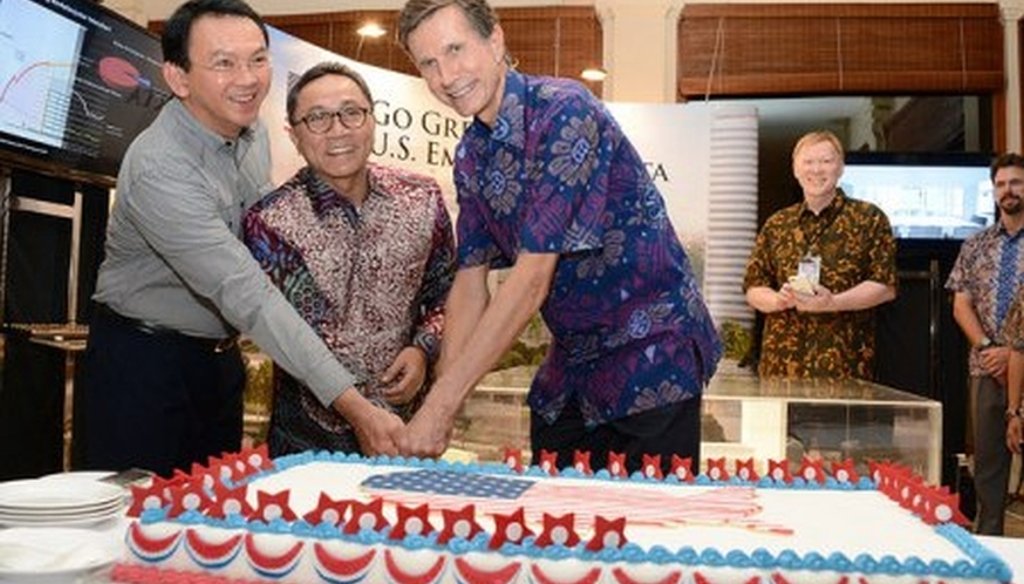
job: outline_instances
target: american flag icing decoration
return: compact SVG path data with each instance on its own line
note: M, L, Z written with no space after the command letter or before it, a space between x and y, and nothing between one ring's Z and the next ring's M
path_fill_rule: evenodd
M592 516L625 517L627 524L665 526L713 522L755 529L786 530L784 526L764 524L755 517L761 509L757 502L755 489L750 486L728 486L697 493L637 489L628 507L623 508L620 492L612 485L583 481L578 484L552 484L545 480L521 476L502 476L464 473L435 469L388 471L368 477L360 486L371 495L394 505L416 506L426 504L432 509L460 509L469 503L475 504L477 515L509 515L521 509L525 512L527 524L542 525L544 514L562 515L566 509L577 508L583 500L590 515L577 517L577 528L588 532L592 527Z

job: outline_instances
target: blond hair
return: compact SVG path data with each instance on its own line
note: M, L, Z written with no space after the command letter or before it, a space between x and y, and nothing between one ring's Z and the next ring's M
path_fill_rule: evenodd
M797 142L793 149L792 156L794 161L801 150L809 146L823 142L831 143L841 162L845 158L845 153L842 143L836 135L830 131L826 130L819 130L810 132L802 136Z

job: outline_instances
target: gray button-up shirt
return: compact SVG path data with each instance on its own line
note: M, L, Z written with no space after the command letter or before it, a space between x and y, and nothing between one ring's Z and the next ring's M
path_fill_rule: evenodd
M248 335L278 364L310 387L325 406L358 380L332 356L328 348L275 287L240 241L242 213L271 189L269 143L265 128L258 124L234 141L228 141L202 126L176 98L166 104L154 122L136 138L127 152L119 175L115 203L107 229L106 254L99 271L95 299L123 315L188 335L209 338L226 338L233 328Z

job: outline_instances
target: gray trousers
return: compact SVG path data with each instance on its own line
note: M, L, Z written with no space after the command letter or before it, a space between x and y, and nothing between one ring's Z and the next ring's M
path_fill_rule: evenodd
M1004 413L1007 406L1007 391L991 376L972 377L970 385L974 444L974 480L978 506L975 528L977 534L1003 536L1005 508L1012 454L1006 447Z

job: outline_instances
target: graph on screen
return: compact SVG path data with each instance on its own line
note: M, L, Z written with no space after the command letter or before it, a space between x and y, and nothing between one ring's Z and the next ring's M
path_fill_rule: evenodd
M53 147L63 146L73 92L76 71L85 31L83 26L27 0L0 0L0 131ZM34 23L30 27L23 23Z

